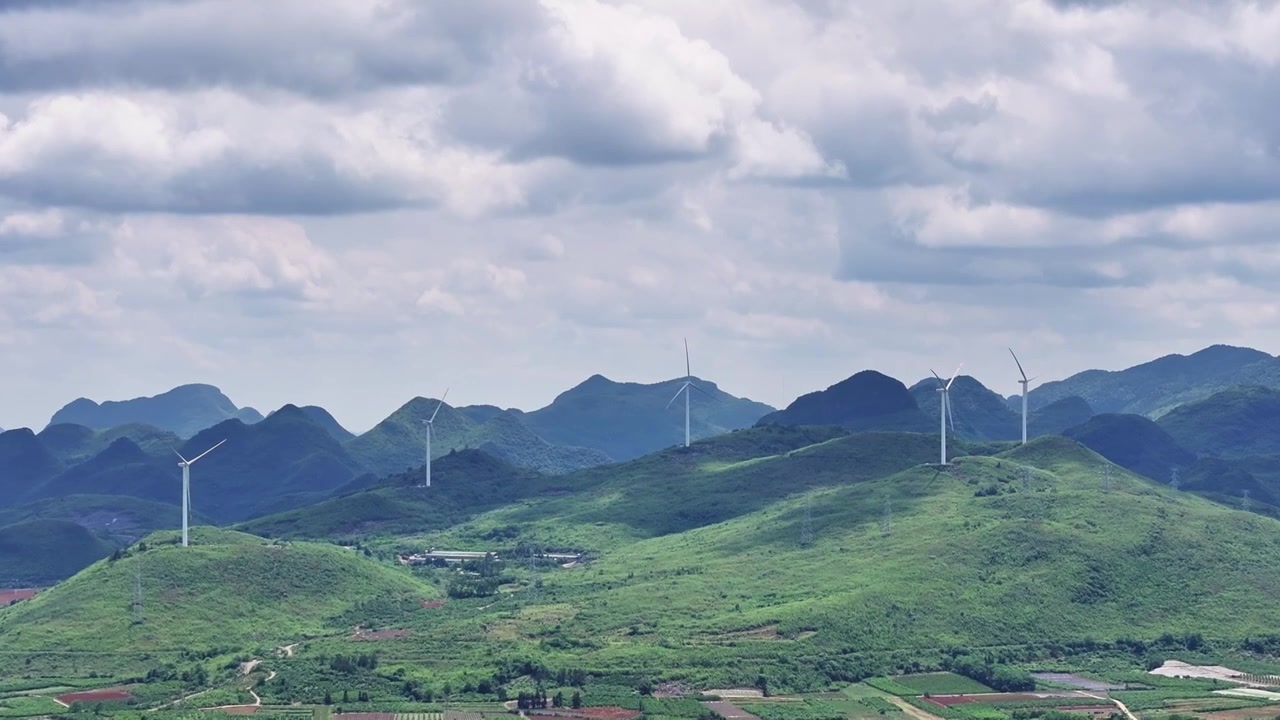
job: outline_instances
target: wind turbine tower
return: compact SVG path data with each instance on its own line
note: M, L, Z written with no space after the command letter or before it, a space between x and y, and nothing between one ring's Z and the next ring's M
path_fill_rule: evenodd
M692 381L691 368L689 360L689 354L687 340L685 338L686 370L686 378L684 383L670 401L667 406L668 409L682 393L684 394L685 406L685 436L684 445L686 448L690 446L691 432L690 419L690 389L698 390L708 397L712 397L710 394Z
M426 426L425 451L425 487L431 487L431 474L432 452L431 447L433 431L433 422L443 405L448 392L448 387L439 400L437 407L430 418L423 421Z
M930 370L938 380L941 385L938 390L941 394L940 413L940 423L941 457L940 464L947 465L947 427L949 422L953 431L954 427L949 401L949 392L952 384L960 372L962 364L948 381L944 381L935 371Z
M190 502L190 466L227 441L224 439L189 461L174 449L181 461L179 465L182 470L182 547L189 547L189 524Z
M1018 368L1022 378L1019 382L1022 387L1022 444L1027 444L1028 404L1028 389L1029 383L1037 378L1027 378L1025 372L1016 356L1010 347L1009 350Z

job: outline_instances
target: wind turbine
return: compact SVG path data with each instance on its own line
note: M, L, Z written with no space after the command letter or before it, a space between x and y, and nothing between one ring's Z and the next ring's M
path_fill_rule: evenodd
M224 439L189 461L174 449L181 461L178 466L182 468L182 546L186 548L189 544L190 480L190 466L227 441Z
M684 339L686 359L686 378L684 383L666 406L668 410L673 402L680 397L683 392L685 396L685 435L684 446L689 448L690 442L690 388L695 389L707 396L712 397L709 393L693 382L691 372L687 339Z
M431 443L433 432L433 422L444 403L444 401L447 396L448 387L440 398L439 404L429 419L423 421L426 426L425 455L425 487L431 487Z
M930 370L942 386L937 389L941 393L940 414L940 435L941 459L940 464L947 465L947 425L951 424L951 430L955 429L949 402L949 391L952 384L958 375L963 365L961 363L949 381L945 381L934 371Z
M1009 350L1022 376L1022 380L1019 381L1022 387L1022 444L1026 445L1027 439L1028 407L1028 388L1029 384L1035 377L1028 379L1016 356L1010 347Z

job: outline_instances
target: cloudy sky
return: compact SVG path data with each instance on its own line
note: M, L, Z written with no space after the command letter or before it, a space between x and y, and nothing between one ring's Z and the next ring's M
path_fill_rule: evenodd
M681 337L689 336L695 371L730 392L778 405L871 366L910 382L958 364L1006 394L1018 388L1005 346L1015 346L1031 373L1055 379L1088 367L1115 368L1220 342L1280 350L1280 3L1218 0L631 0L466 0L9 0L0 11L0 426L43 425L58 406L80 395L100 400L149 395L188 381L217 383L240 405L323 404L354 430L365 429L409 398L451 388L450 401L534 408L595 372L620 380L654 381L682 374Z

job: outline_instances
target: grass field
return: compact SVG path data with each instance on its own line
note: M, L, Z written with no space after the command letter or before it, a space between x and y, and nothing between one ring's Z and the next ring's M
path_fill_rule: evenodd
M945 695L958 694L988 693L993 692L991 688L969 678L948 672L898 676L892 679L898 684L912 690L917 694Z

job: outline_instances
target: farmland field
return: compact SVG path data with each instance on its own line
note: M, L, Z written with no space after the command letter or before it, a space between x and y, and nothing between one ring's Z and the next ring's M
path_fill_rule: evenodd
M16 601L29 599L37 594L41 588L11 588L9 589L0 589L0 607L6 606Z
M957 674L946 672L899 676L892 678L893 681L920 694L941 695L954 695L980 693L992 693L992 689L974 680Z
M93 702L126 700L132 697L127 689L119 687L94 690L88 690L65 694L58 697L58 701L69 705L76 702Z

